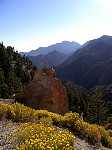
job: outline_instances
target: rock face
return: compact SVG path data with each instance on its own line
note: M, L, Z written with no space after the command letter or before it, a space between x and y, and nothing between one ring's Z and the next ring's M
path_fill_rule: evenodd
M17 98L24 99L26 102L27 106L29 106L35 109L44 109L49 111L54 112L61 114L66 114L64 113L68 112L68 102L67 93L65 89L61 83L59 79L56 78L55 71L53 68L45 68L43 71L39 70L36 71L34 78L26 87L23 91L15 95L16 100Z

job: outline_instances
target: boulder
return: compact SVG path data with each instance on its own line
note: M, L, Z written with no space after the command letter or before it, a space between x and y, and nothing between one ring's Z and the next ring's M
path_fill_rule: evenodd
M21 92L15 95L15 98L18 99L25 100L26 105L32 108L36 109L40 109L47 110L51 112L59 113L60 114L66 114L64 113L68 112L68 102L67 93L65 89L59 79L56 78L55 70L52 68L47 68L47 69L43 71L41 70L36 70L34 78Z

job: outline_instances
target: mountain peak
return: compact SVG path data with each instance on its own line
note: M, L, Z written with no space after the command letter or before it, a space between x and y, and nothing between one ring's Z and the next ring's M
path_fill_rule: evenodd
M105 40L112 39L112 36L104 35L102 36L98 39Z
M103 35L103 36L97 39L95 39L91 41L87 44L78 50L72 55L65 60L61 65L57 67L57 73L60 78L73 81L74 82L79 85L89 89L97 85L108 84L112 83L112 75L111 77L112 71L112 38L111 36Z
M62 41L64 42L54 44L47 47L41 47L37 49L26 53L22 52L20 52L21 55L25 54L26 56L30 55L28 56L36 56L42 54L44 55L49 53L50 52L54 51L55 50L56 50L62 53L66 54L70 54L74 52L78 49L80 48L80 44L76 42Z

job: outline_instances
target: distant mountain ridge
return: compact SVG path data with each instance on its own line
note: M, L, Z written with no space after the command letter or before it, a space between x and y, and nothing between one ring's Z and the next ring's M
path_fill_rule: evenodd
M105 35L97 39L91 40L88 44L83 47L79 49L72 55L67 59L57 68L57 72L60 78L64 79L68 79L73 81L77 84L82 86L86 88L91 88L95 86L96 85L108 84L112 83L112 76L111 78L112 70L112 37L110 36Z
M74 52L79 48L80 48L80 44L76 42L72 41L72 42L67 41L63 41L63 42L51 45L47 47L39 47L39 48L35 50L31 50L30 52L20 52L20 53L23 57L24 53L27 57L28 55L31 56L36 56L41 54L45 55L49 53L50 52L54 51L55 50L68 55L69 54L73 53Z
M28 56L28 57L33 63L34 64L39 68L43 68L41 67L45 66L45 64L50 67L51 66L56 66L61 64L68 56L63 53L59 52L55 50L54 51L47 53L49 54L43 55L42 54L35 56Z

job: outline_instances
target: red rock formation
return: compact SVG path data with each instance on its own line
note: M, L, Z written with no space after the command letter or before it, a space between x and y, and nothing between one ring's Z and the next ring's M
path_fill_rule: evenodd
M35 109L44 109L49 111L54 112L61 114L65 114L68 110L68 104L67 93L65 89L61 83L59 79L55 78L56 74L55 75L55 70L51 68L48 68L45 72L38 70L36 72L34 78L27 86L23 91L16 95L16 98L21 98L26 99L27 103L27 105Z

